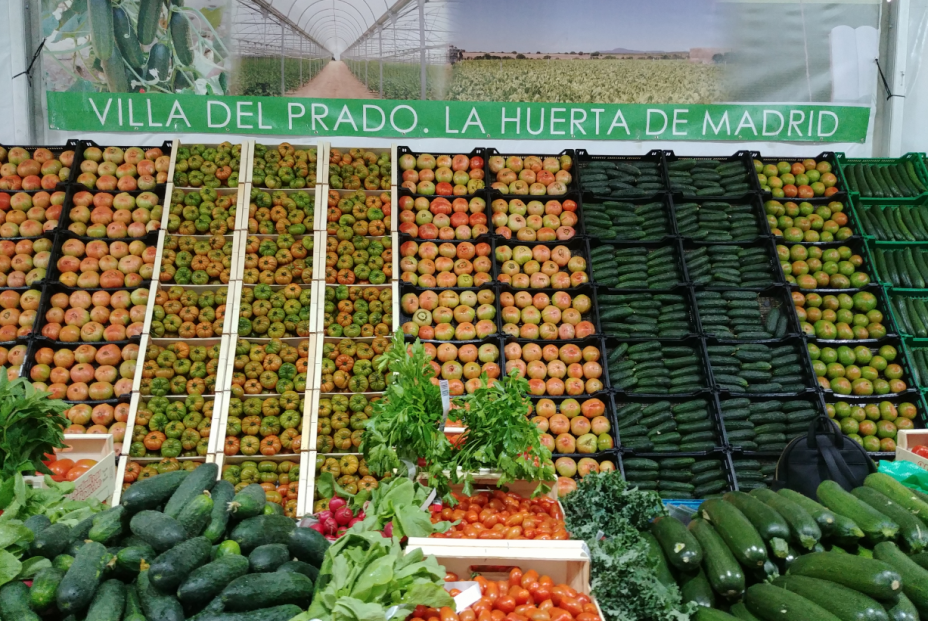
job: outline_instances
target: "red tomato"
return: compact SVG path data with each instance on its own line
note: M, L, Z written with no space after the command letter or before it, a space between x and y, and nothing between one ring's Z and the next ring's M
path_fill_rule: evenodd
M87 466L88 469L94 466L98 463L96 460L90 459L80 459L74 464L77 466Z
M75 465L73 461L69 459L63 459L47 464L53 475L66 475L69 470Z
M66 480L72 482L74 481L89 470L89 467L75 465L74 467L70 469L66 475Z
M505 595L498 598L494 604L494 608L508 614L514 612L516 605L516 600L511 596Z
M922 457L928 458L928 446L918 446L913 449L914 453Z

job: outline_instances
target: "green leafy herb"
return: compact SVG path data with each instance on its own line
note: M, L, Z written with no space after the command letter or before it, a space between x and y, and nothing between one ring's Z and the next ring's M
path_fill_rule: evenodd
M46 487L42 489L35 489L25 484L22 474L18 473L0 485L0 509L3 513L0 517L0 523L12 520L24 520L32 516L42 514L46 515L52 523L62 523L68 526L73 526L84 519L104 510L104 506L96 499L78 501L66 499L66 496L74 491L74 484L70 482L55 482L47 474L44 479Z
M52 474L42 462L44 455L64 446L63 430L69 423L62 415L68 406L64 401L50 399L50 393L38 391L23 377L10 382L5 374L0 373L0 478L7 479L15 473L23 472L30 474L37 471L46 474Z
M518 480L555 482L556 478L549 450L541 444L541 432L529 417L531 401L527 396L528 382L515 371L488 387L486 375L481 376L481 385L473 392L455 399L456 412L466 429L457 444L460 448L453 453L452 472L464 474L464 495L473 494L473 474L485 468L500 472L499 486ZM546 484L536 488L536 494L546 493L551 490Z
M397 537L385 538L378 532L356 532L352 530L338 540L327 550L314 591L313 601L308 611L296 617L291 621L308 621L314 619L325 621L382 621L388 618L402 620L409 616L419 604L437 608L444 606L454 607L453 600L444 587L445 570L434 557L425 558L420 548L405 554Z
M20 560L23 554L33 540L34 536L31 530L25 527L21 521L11 520L0 525L0 586L15 579L22 571L23 565Z

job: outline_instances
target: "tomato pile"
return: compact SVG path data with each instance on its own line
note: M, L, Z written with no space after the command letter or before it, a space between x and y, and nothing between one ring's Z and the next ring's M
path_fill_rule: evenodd
M361 189L372 191L390 189L392 167L390 153L385 151L379 154L359 148L353 148L344 153L339 149L334 148L330 150L329 163L329 186L336 189L357 190Z
M517 240L524 241L541 241L545 242L558 240L563 241L575 237L578 218L577 211L578 207L575 201L568 199L562 201L550 200L544 203L538 200L533 200L526 203L520 199L505 200L501 198L493 201L491 205L491 220L496 234L510 240L514 233Z
M98 463L95 459L80 459L76 461L69 459L58 459L51 462L47 462L46 465L52 472L52 479L57 482L66 481L75 481L82 475Z
M384 236L389 230L391 207L391 198L389 192L383 192L378 196L367 196L363 190L347 191L329 190L327 201L326 224L327 235L343 239L349 239L355 235L364 236Z
M69 293L57 292L50 297L49 306L42 321L41 334L50 339L63 342L113 342L141 336L143 329L149 294L149 289L139 288L132 291L124 290L112 291L98 290L91 292L80 288ZM5 293L0 295L0 306L3 302ZM4 314L0 311L0 325L3 321ZM0 330L0 337L3 333L4 325Z
M287 285L293 282L310 284L312 279L312 253L314 246L312 235L297 237L286 233L262 239L256 236L248 236L246 244L246 254L242 279L245 284Z
M57 268L60 272L59 283L69 287L78 287L82 289L103 288L139 287L143 281L152 279L157 248L153 246L147 246L142 240L134 240L128 243L120 240L108 242L104 240L94 240L86 243L79 239L73 238L64 241L61 247L61 255L57 262Z
M52 394L51 398L77 402L89 400L107 400L131 393L139 354L139 346L131 343L121 347L111 343L98 347L88 344L82 344L73 349L67 346L37 348L29 375L34 387ZM143 378L146 369L143 365Z
M505 344L504 352L506 360L505 370L507 374L514 368L523 376L529 376L529 394L535 396L551 396L591 394L603 389L604 385L601 379L603 371L600 361L601 353L598 347L591 345L581 347L575 344L566 344L559 347L552 344L542 346L535 343L529 343L523 346L515 342Z
M358 452L366 422L373 413L373 405L380 397L369 397L359 394L333 396L320 398L318 410L316 450L320 453L351 452ZM326 464L337 480L342 473L338 470L333 470L331 464Z
M216 291L206 291L200 292L178 286L158 287L150 332L155 338L180 338L185 339L210 338L222 335L226 306L227 290L223 288Z
M173 182L178 187L203 187L213 189L222 187L237 188L241 159L242 144L233 145L227 141L211 148L201 144L180 147L177 152ZM159 178L159 182L167 182L166 175L164 179Z
M294 192L285 192L280 190L269 192L253 188L250 195L248 229L249 233L255 233L267 235L288 233L292 235L301 235L312 231L315 208L315 198L313 194L306 191Z
M182 341L163 346L153 343L149 344L141 370L142 375L139 392L143 395L162 397L169 395L183 395L196 396L214 393L219 364L220 344L217 342L211 345L195 344L191 345Z
M558 502L550 497L544 496L528 499L514 493L495 490L491 492L481 492L469 497L455 493L454 497L459 503L453 507L442 507L440 503L430 507L432 523L450 521L458 523L445 533L433 533L432 538L475 539L496 539L569 540L562 510Z
M572 398L563 400L558 407L553 400L545 398L538 401L533 407L535 414L532 420L542 432L541 442L554 453L570 454L579 453L591 454L613 449L614 440L611 434L611 425L607 416L605 403L601 399L595 398L587 399L582 402Z
M431 343L422 343L435 373L430 380L436 386L441 379L448 380L450 395L461 395L465 392L472 393L481 386L480 377L483 373L487 374L489 383L500 377L499 348L492 341L478 345L471 343L464 344L446 343L435 345Z
M518 289L531 289L546 288L565 289L589 282L586 259L579 254L573 255L569 247L561 245L550 248L544 245L528 246L518 246L498 245L495 254L500 273L497 278L500 282L507 283Z
M392 290L388 288L366 287L350 287L343 285L325 287L325 296L323 327L327 337L386 337L392 333L393 316L392 309Z
M228 284L231 278L231 257L233 245L231 236L215 235L207 239L190 236L167 235L165 239L159 279L161 283L175 282L182 285Z
M159 229L162 216L162 208L157 194L150 192L142 192L137 197L125 192L115 195L105 192L92 193L88 191L81 191L74 194L71 200L69 215L70 223L67 230L77 235L90 237L115 239L128 237L139 238L151 231Z
M245 398L233 397L230 402L223 449L224 455L231 456L240 454L249 456L258 454L272 456L281 453L285 454L298 453L301 447L304 403L302 393L287 391L278 396L261 398L253 397Z
M0 240L0 287L17 287L30 286L44 279L51 259L52 240L44 238L39 238L34 240L22 239L15 242L11 240Z
M309 339L304 339L295 344L273 337L268 343L258 343L239 338L236 345L232 381L232 396L241 398L245 395L252 395L273 393L282 394L294 391L300 394L306 390L309 348Z
M252 181L254 187L279 188L297 189L307 187L314 187L317 182L316 172L318 157L318 152L316 147L307 148L295 147L285 141L274 147L270 147L260 144L255 144L254 149Z
M167 226L167 231L187 235L223 235L235 229L237 194L231 193L219 194L216 189L206 187L199 190L186 191L175 188L170 198L171 203Z
M464 340L483 339L497 333L495 300L496 296L492 289L483 289L479 291L463 291L459 293L451 290L444 290L438 293L432 290L425 291L419 294L411 293L404 294L401 300L402 312L411 318L402 324L402 329L405 334L425 339L452 340Z
M399 165L402 172L401 186L415 193L426 195L456 196L473 194L485 188L484 158L480 156L470 156L462 154L434 156L426 153L416 156L408 152L399 157Z
M42 293L34 288L21 293L14 290L7 290L0 292L0 331L0 342L8 342L16 340L16 338L28 336L32 332L36 322L38 306Z
M58 225L65 198L65 192L58 191L51 194L45 191L30 194L23 192L17 193L12 196L5 192L0 192L0 237L5 238L28 237L38 237L44 232L54 230Z
M414 241L407 241L400 246L400 268L403 282L427 288L472 287L480 287L492 281L492 264L490 244L483 242L478 243L464 242L456 244L446 242L439 245L432 242L418 243Z
M166 183L168 171L170 167L170 156L164 154L160 148L143 149L139 147L131 147L124 150L120 147L110 146L102 150L98 147L92 146L84 150L80 168L81 172L76 181L90 189L97 189L109 192L117 190L128 192L139 190L147 191L154 189L157 183ZM175 182L178 175L175 171Z
M18 147L11 148L8 152L5 148L0 147L0 190L8 190L17 191L21 190L32 191L41 189L54 190L58 182L65 182L69 179L75 153L71 150L65 150L57 156L48 149L44 148L38 148L31 154L25 149Z
M399 232L421 239L454 239L463 240L476 238L489 233L485 199L479 197L467 198L458 197L450 201L443 197L434 198L402 196L398 198L399 215Z
M139 458L160 456L168 458L206 456L208 450L208 446L215 401L198 395L189 395L184 401L177 400L171 401L164 397L153 397L138 408L134 427L131 431L130 457Z
M110 404L102 403L93 406L83 403L78 403L67 409L64 414L71 424L63 432L67 434L112 434L116 453L120 453L127 431L127 424L129 416L129 403Z
M337 342L323 342L321 380L320 391L324 393L335 392L361 393L366 392L380 392L385 390L389 370L382 373L376 370L380 356L388 351L392 345L389 337L374 337L371 342L357 342L349 338L342 339Z
M237 333L241 336L254 336L274 338L297 337L309 336L309 323L311 300L311 289L304 289L293 282L275 290L269 285L261 284L251 287L243 287Z
M549 297L546 293L538 292L533 295L527 291L520 290L515 293L505 292L500 293L501 316L504 323L502 329L503 333L510 336L528 339L552 340L559 339L583 339L596 333L595 325L584 317L591 312L592 302L588 295L582 294L573 296L563 291L558 291Z

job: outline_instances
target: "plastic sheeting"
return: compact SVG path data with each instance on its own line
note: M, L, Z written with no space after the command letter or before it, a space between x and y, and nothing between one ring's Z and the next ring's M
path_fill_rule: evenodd
M928 60L925 56L928 52L928 0L909 0L908 46L909 50L906 66L905 81L906 86L904 110L902 152L924 152L928 147Z

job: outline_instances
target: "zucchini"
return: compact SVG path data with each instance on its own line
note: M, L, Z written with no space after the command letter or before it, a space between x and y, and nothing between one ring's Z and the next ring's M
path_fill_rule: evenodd
M171 74L170 70L171 52L167 46L157 41L149 50L149 55L143 77L147 80L155 80L160 84L165 84Z
M676 583L660 544L652 533L648 532L642 532L641 535L648 548L647 553L653 567L657 580L662 583L665 587L669 588L676 585Z
M687 604L693 602L698 606L708 608L715 608L715 596L703 569L701 567L698 572L687 575L685 574L681 576L680 587L680 591L683 604Z
M826 480L819 485L817 492L820 501L827 507L836 513L852 519L863 531L870 542L875 543L894 538L899 528L897 524L871 506L846 491L837 482Z
M137 582L138 595L140 604L146 618L150 621L184 621L185 617L183 608L178 600L171 594L162 593L150 583L148 571L142 571L139 576Z
M250 574L237 578L224 588L220 596L226 610L233 612L246 612L281 604L295 604L305 609L311 601L313 592L313 582L302 573L276 573Z
M700 516L712 523L718 533L728 546L737 560L745 567L762 567L767 560L767 553L764 542L748 518L732 504L722 499L711 499L706 501L697 509Z
M902 578L892 565L879 560L835 552L815 552L800 557L791 564L788 574L812 577L832 581L863 593L877 599L888 599L902 591Z
M148 574L149 580L153 586L162 591L174 591L188 576L195 569L209 562L212 550L209 540L204 537L195 537L177 545L158 556L151 564Z
M56 592L56 600L59 611L66 613L76 613L85 610L90 603L102 579L104 569L109 559L107 551L103 544L91 541L82 546L76 555L74 561L62 580Z
M220 594L224 588L234 580L248 573L249 567L249 560L240 555L228 555L220 558L196 569L190 573L177 589L177 597L185 605L194 607L208 603Z
M762 583L754 585L747 590L745 604L750 611L764 621L784 620L793 621L841 621L837 616L802 596L777 586Z
M892 600L887 601L883 603L890 621L919 621L919 614L913 603L903 594L899 594Z
M928 547L928 529L925 524L911 513L874 489L863 486L853 490L852 494L860 500L867 504L899 525L901 539L910 553L918 553Z
M773 580L773 585L780 587L797 594L833 613L842 621L890 621L881 604L874 599L857 591L836 583L824 580L802 576L783 576Z
M120 580L112 579L104 582L97 590L90 605L85 621L121 621L126 603L126 587Z
M217 464L204 464L191 472L179 485L171 495L164 507L163 514L176 519L187 504L195 498L211 490L216 484L219 472Z
M913 561L901 551L895 543L887 541L878 544L873 548L874 559L884 562L893 568L902 579L902 589L904 594L915 606L921 616L928 616L928 571Z
M723 498L741 511L744 516L749 520L763 540L769 543L772 553L779 558L784 558L788 553L788 541L790 537L789 523L773 508L747 493L738 491L726 493Z
M95 56L102 62L110 59L113 54L115 38L114 33L113 10L111 0L87 0L87 13L89 21L91 43Z
M822 533L816 522L804 507L785 496L774 492L768 489L753 489L750 494L776 510L789 524L793 536L793 540L806 549L812 549L817 542L821 539Z
M123 493L120 503L130 515L145 510L153 510L164 504L187 477L189 473L184 470L177 470L146 479L133 484Z
M709 522L697 517L690 522L688 528L698 542L703 552L703 568L709 581L716 593L728 598L736 598L744 592L745 580L744 574L740 566L725 543Z
M722 611L705 607L699 607L696 611L693 617L694 621L734 621L736 618ZM709 194L713 194L716 192L709 192Z
M826 536L830 535L836 526L836 515L817 502L800 493L785 488L779 491L779 494L798 504L809 513L818 525L822 534Z
M864 485L875 489L890 499L911 512L928 524L928 503L920 499L909 489L894 479L885 474L879 473L872 473L864 479Z
M739 603L732 605L730 609L732 615L742 621L761 621L760 619L751 613L743 603L739 602Z

